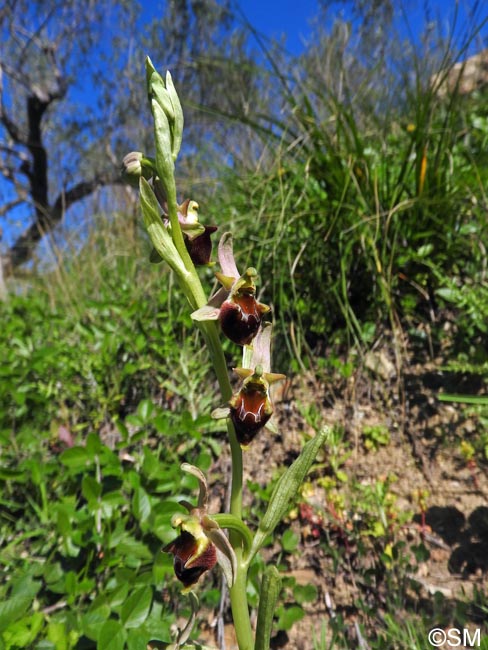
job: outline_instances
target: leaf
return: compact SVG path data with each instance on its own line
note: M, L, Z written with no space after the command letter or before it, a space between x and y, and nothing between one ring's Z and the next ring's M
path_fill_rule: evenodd
M292 552L296 549L298 545L300 540L300 536L288 528L283 534L281 541L282 548L287 552Z
M127 628L135 628L143 624L150 611L152 600L152 591L150 587L146 586L139 589L130 596L121 607L121 619L126 629Z
M433 244L429 243L419 247L417 251L417 255L420 257L426 257L430 255L433 252L434 248Z
M62 464L71 469L80 470L90 466L92 461L88 452L85 447L76 446L65 450L59 457Z
M161 106L157 101L152 100L151 107L154 119L154 131L156 151L156 167L158 175L163 185L167 195L171 195L171 187L168 187L168 183L174 186L174 162L172 153L171 130L167 115Z
M287 608L281 607L279 611L279 616L277 624L278 629L287 631L291 629L294 623L302 619L306 615L302 607L298 605L294 605Z
M128 582L123 582L112 591L108 592L106 596L109 603L111 607L116 607L122 604L126 600L129 588Z
M281 588L281 578L276 567L271 565L267 567L262 579L259 602L258 616L256 628L256 635L255 650L269 650L273 619L277 601Z
M126 637L126 633L120 622L109 618L101 627L97 643L97 650L124 650L124 648Z
M272 493L268 507L254 538L251 557L260 549L266 538L271 533L287 512L291 502L298 492L319 450L324 443L329 434L329 428L324 426L304 447L300 455L284 473L277 483Z
M308 602L316 602L318 594L316 586L311 584L306 585L296 585L293 589L293 594L296 601L298 605Z
M459 301L460 295L458 289L452 289L447 287L443 287L436 290L436 294L445 300L449 302L453 302L455 303Z
M188 274L186 270L170 235L164 226L160 216L160 208L153 190L147 181L142 176L139 184L141 207L145 225L152 242L156 250L159 254L181 278L185 279Z
M132 507L134 515L139 522L141 523L145 522L148 518L150 514L151 510L151 505L150 500L148 495L143 488L137 487L134 492L132 503Z
M5 601L0 603L0 632L9 627L11 623L22 617L32 601L32 597L28 596L15 596Z
M127 644L127 650L146 650L148 646L147 643L147 634L145 635L143 634L144 630L138 629L132 629L128 631Z
M83 614L81 618L81 624L84 635L88 638L95 641L98 639L102 628L109 618L111 610L109 605L106 603L100 603L90 607L89 611Z
M173 157L173 160L176 160L178 154L181 146L184 122L184 117L180 101L172 80L171 74L167 70L166 77L166 88L172 103L174 114L173 136L174 136L172 153Z
M142 560L148 560L152 559L152 554L145 544L131 537L126 537L119 542L117 546L118 554L127 558L134 558Z
M101 485L93 477L89 475L85 475L82 480L82 495L88 502L95 501L100 497L101 493Z
M143 424L145 424L151 420L151 416L155 409L154 405L152 401L148 399L145 399L140 401L137 408L137 412Z

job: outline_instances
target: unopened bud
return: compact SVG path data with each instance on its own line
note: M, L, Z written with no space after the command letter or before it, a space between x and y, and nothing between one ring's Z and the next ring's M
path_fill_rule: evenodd
M121 171L123 178L131 185L135 187L139 187L139 180L141 176L148 180L152 177L155 172L154 159L146 158L142 152L129 152L124 158L122 162Z

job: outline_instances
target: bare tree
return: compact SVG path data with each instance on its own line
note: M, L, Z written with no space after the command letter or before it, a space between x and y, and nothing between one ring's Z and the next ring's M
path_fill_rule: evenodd
M169 67L185 102L186 127L182 169L193 173L211 168L210 159L231 164L257 157L261 150L254 130L246 127L246 121L267 103L262 74L249 52L247 33L237 28L227 0L167 0L163 16L155 16L142 27L133 0L89 0L81 4L75 0L8 0L0 14L0 199L0 219L19 215L24 227L4 255L3 266L6 277L31 258L39 241L58 226L69 209L100 187L120 183L118 164L127 151L138 149L150 154L151 132L144 88L144 58L148 53L159 68Z
M3 178L2 190L7 199L0 209L0 216L5 217L20 208L28 222L4 256L3 267L7 275L30 259L38 242L61 222L65 213L72 205L88 196L99 186L120 182L118 172L108 156L89 157L94 164L79 163L91 148L85 144L93 139L101 116L96 114L76 116L71 95L76 88L78 69L97 75L97 65L93 65L94 51L107 20L96 2L34 2L17 0L8 2L0 13L0 36L3 44L0 59L0 173ZM115 3L110 8L112 16L116 13ZM110 145L107 139L98 146ZM92 79L85 79L88 84L94 83Z

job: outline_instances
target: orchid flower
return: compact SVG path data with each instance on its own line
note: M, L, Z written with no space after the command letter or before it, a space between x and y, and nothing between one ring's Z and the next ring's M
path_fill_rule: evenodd
M269 307L257 301L255 296L256 292L255 280L258 272L250 266L241 276L237 269L233 254L232 233L224 233L219 243L218 256L222 272L216 273L216 277L223 286L214 295L205 306L193 312L191 316L193 320L198 321L218 320L225 336L238 345L249 345L257 334L264 314L270 311Z
M206 478L198 468L187 463L183 463L181 469L197 478L199 482L199 492L198 505L195 507L185 501L180 503L188 510L188 515L175 514L172 519L172 527L181 529L178 537L163 548L164 552L172 553L174 557L174 569L176 576L184 585L183 593L188 592L193 587L204 572L213 568L217 562L221 567L230 588L234 584L237 567L237 560L233 549L224 532L219 526L208 514L208 488Z
M265 426L275 432L275 428L270 419L273 412L273 407L270 396L270 385L286 378L284 374L270 373L270 362L271 324L265 324L260 330L255 339L251 358L249 364L250 368L235 368L234 371L243 381L240 388L229 400L228 407L215 410L212 414L214 418L230 417L235 429L237 438L240 444L244 448L248 446L260 430Z
M178 207L177 214L178 220L182 230L186 248L193 262L197 266L202 266L211 264L211 258L212 248L211 235L217 230L217 226L205 226L199 222L198 217L199 204L195 201L187 199ZM166 228L170 227L169 219L166 216L166 204L160 192L155 191L157 198L164 211L163 218L163 223ZM153 249L150 259L153 263L159 263L162 259L157 252Z

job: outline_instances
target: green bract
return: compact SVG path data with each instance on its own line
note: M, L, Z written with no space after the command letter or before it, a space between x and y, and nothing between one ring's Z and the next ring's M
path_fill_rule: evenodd
M280 478L273 492L266 512L261 522L254 538L252 554L255 554L261 547L266 537L271 534L286 513L292 500L296 495L308 472L319 450L329 435L329 428L324 426L304 447L300 455L284 473Z
M141 207L145 225L154 247L163 260L184 280L188 274L183 264L171 237L164 225L160 216L160 209L155 195L149 183L142 177L139 182Z

